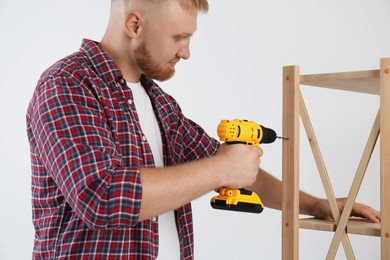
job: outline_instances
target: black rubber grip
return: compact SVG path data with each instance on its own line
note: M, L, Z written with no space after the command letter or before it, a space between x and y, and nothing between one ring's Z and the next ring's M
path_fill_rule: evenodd
M276 132L273 130L269 128L263 127L265 126L260 125L263 131L263 136L260 142L261 143L273 143L277 138Z

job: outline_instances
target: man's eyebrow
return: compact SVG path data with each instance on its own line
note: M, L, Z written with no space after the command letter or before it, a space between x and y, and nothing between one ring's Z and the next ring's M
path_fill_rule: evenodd
M183 38L192 37L193 35L193 33L182 33L178 34L174 34L173 37L178 38Z

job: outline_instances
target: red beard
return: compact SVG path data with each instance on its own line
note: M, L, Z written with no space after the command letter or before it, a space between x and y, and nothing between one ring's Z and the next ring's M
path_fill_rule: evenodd
M135 58L138 65L144 74L149 78L154 79L160 81L164 81L169 79L173 76L175 72L174 68L171 68L168 64L164 66L159 66L153 59L146 47L146 43L145 45L144 41L136 51L135 54Z

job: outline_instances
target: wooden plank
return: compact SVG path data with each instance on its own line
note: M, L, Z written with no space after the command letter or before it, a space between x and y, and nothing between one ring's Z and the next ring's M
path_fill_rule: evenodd
M360 220L351 220L348 222L347 229L347 233L352 234L362 235L369 236L374 236L379 237L380 235L380 224L378 223L374 223L367 219L362 219Z
M350 218L347 225L346 230L347 234L352 234L369 236L373 236L380 237L381 229L380 224L371 222L370 220L358 218ZM306 218L300 220L300 228L305 229L316 230L330 232L335 232L337 227L334 221L324 220L312 218Z
M288 66L283 68L283 136L290 139L282 144L282 150L282 232L282 259L287 260L298 260L299 258L299 198L299 86L299 66Z
M380 75L381 80L380 85L380 99L381 113L380 126L381 130L380 137L380 161L381 189L380 187L381 199L380 205L381 209L381 255L382 259L390 259L390 159L389 161L390 155L390 58L381 58Z
M300 80L301 78L300 84L305 85L314 86L328 88L356 92L379 95L380 91L380 85L379 70L369 70L365 71L345 72L332 73L314 74L301 75Z
M312 218L303 218L305 219L300 219L300 228L305 229L317 230L322 231L334 232L336 229L336 225L334 221L320 219Z

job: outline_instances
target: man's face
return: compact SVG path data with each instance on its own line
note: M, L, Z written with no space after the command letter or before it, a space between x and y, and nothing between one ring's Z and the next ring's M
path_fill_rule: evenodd
M136 63L140 69L147 77L162 81L167 80L173 76L175 72L175 64L181 59L188 59L190 55L189 45L191 37L196 30L197 12L193 11L191 12L185 9L179 4L174 2L156 17L155 15L150 22L146 21L144 39L134 53Z

